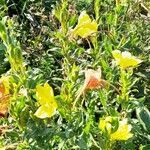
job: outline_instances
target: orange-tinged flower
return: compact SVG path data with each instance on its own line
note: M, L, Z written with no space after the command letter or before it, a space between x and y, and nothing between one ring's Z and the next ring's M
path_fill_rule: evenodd
M4 84L1 82L0 83L0 98L4 96L5 90Z
M85 81L83 87L84 90L91 89L95 89L104 87L106 84L106 80L105 82L102 78L101 80L101 69L96 70L96 71L92 69L87 69L85 72Z
M5 117L6 116L8 112L9 98L10 97L9 92L10 87L9 84L9 77L6 77L4 76L0 78L0 117Z
M10 85L9 84L9 77L2 76L0 79L0 98L4 96L5 95L9 94Z
M99 67L99 69L95 71L96 70L91 69L87 69L85 72L85 79L84 83L78 91L76 96L76 100L74 102L73 108L74 107L77 101L82 94L87 90L92 90L102 88L106 86L108 84L105 80L101 79L101 70Z
M10 96L8 95L6 96L2 96L4 97L0 98L0 119L2 117L6 117L8 113L9 99Z

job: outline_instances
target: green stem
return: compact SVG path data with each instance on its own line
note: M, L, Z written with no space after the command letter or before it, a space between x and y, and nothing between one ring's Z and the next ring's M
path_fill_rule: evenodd
M121 93L122 91L121 96L122 100L126 100L127 87L125 86L127 86L126 81L126 74L125 70L121 69L121 78L120 78L122 86Z
M108 140L105 145L105 150L112 150L112 142L109 140Z
M99 24L100 14L100 6L101 0L95 0L94 3L94 8L96 19L96 20Z
M129 98L129 88L130 84L129 86L129 81L127 81L131 79L128 77L126 76L128 76L128 72L127 72L123 69L121 69L121 75L120 79L121 85L122 86L121 89L121 103L123 110L126 110L127 109L127 105Z

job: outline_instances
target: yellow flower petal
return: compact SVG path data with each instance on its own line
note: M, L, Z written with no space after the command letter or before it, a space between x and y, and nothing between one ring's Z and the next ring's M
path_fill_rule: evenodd
M54 97L53 90L49 85L50 84L46 83L43 85L45 86L37 85L36 90L36 95L40 104L43 105L47 103L49 103L53 101L54 101Z
M42 119L49 117L51 117L55 114L56 110L57 107L56 107L52 105L42 105L42 107L41 105L35 113L35 116Z
M82 11L78 19L78 26L80 26L86 23L90 23L91 21L90 17L88 16L90 15L87 15L86 11Z
M5 92L5 87L3 83L1 81L0 84L0 98L4 96Z
M120 59L121 55L121 52L118 50L116 50L112 52L114 58L116 59Z
M38 101L41 105L35 113L35 115L39 118L45 118L50 117L54 115L58 106L57 105L57 104L54 98L53 90L49 85L48 83L45 83L44 86L39 85L36 87L36 91L37 99Z
M77 26L73 29L72 33L74 34L72 35L83 37L81 38L85 38L91 35L96 32L97 32L98 26L96 22L97 21L92 20L94 21L91 21L90 17L87 15L85 11L81 12L81 13L79 17Z
M101 119L99 123L99 128L103 131L105 131L106 123L106 121Z
M103 132L107 131L109 134L111 131L111 124L112 118L109 116L104 119L100 119L99 126L99 127Z
M97 23L95 22L90 22L92 23L88 23L81 25L81 26L76 28L76 30L75 28L73 32L75 36L76 35L77 35L83 38L85 38L89 36L90 35L91 35L97 31Z

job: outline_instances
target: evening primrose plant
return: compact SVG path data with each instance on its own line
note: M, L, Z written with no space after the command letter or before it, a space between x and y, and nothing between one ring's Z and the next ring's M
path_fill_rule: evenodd
M13 142L14 149L21 149L72 150L70 149L79 150L99 150L135 150L147 146L150 140L150 112L144 102L144 97L140 98L134 93L138 89L134 85L139 79L136 74L144 61L133 55L141 52L135 47L138 46L137 33L133 33L132 29L128 28L128 24L133 23L127 20L133 18L129 14L131 9L130 4L125 1L115 0L103 1L97 0L79 1L65 0L61 0L57 2L54 1L52 13L48 10L45 12L48 6L43 6L46 2L31 2L31 6L26 4L24 9L28 25L22 23L14 30L14 23L6 17L0 23L0 44L2 44L6 52L6 56L9 61L11 69L4 75L0 79L0 148L9 149ZM21 31L19 29L25 26L28 28L29 23L32 28L32 24L39 27L36 34L30 34L36 32L31 28L31 33L27 34ZM43 7L41 12L43 15L37 13L35 16L29 12L41 3ZM40 51L36 50L36 41L34 35L42 39ZM29 60L33 63L28 63L28 55L34 56L34 49L36 52L36 59ZM78 5L82 1L84 5L88 4L90 8L86 10L84 6ZM10 103L6 103L8 99L6 98L10 98ZM22 45L18 42L25 40ZM7 74L11 78L6 80ZM34 65L34 60L38 64ZM143 89L143 93L148 92ZM29 42L33 44L28 46ZM139 96L141 91L138 91ZM41 19L43 24L39 20Z
M127 110L125 109L129 106L127 104L130 98L129 96L130 92L130 91L132 87L136 81L132 77L133 72L133 68L137 67L142 61L138 58L132 55L130 54L132 53L125 51L126 52L122 52L118 50L114 50L112 53L113 56L117 65L119 66L120 70L120 77L121 93L119 103L121 103L124 110Z
M65 101L70 101L69 107L71 116L68 118L72 118L66 121L69 121L73 119L76 123L77 119L75 119L76 113L78 114L80 110L85 109L84 113L83 111L83 117L87 113L91 119L87 120L86 131L87 135L90 133L91 127L94 121L95 108L97 104L97 100L93 95L94 92L96 97L97 95L97 91L95 91L96 89L101 91L101 95L99 96L100 100L100 101L105 107L105 112L102 108L101 112L110 114L109 109L107 106L109 101L109 94L110 88L104 92L103 91L100 87L106 86L104 84L105 81L101 79L101 72L97 71L93 69L87 69L85 76L85 81L82 86L78 89L76 93L77 97L73 96L75 95L74 91L76 83L79 79L77 80L72 80L72 84L68 81L73 77L71 71L72 73L71 65L73 66L72 68L74 68L74 66L78 67L76 64L80 65L75 60L73 55L77 55L76 54L72 48L73 47L75 48L79 46L80 47L76 41L67 40L66 37L60 36L59 39L62 43L63 40L62 46L62 50L66 53L62 53L64 58L64 62L63 64L65 76L65 80L61 89L61 98L63 99L63 103L65 103ZM102 51L100 48L97 34L99 34L98 29L98 24L93 18L93 22L92 20L86 12L87 11L84 11L79 14L77 25L71 30L72 31L68 30L71 37L75 37L75 39L87 40L90 51L91 57L95 58L91 61L91 66L94 68L98 68L99 65L102 64L102 67L106 66L110 67L107 61L102 58ZM105 141L104 147L106 146L110 139L111 140L117 141L121 140L126 141L132 137L133 136L131 132L131 125L128 125L126 118L124 121L123 119L118 121L118 127L115 128L117 132L113 131L111 131L115 133L110 136L109 134L107 142ZM121 64L121 68L126 71L127 68L129 68L133 67L137 65L134 61L134 57L128 60L132 61L132 65L127 65L127 67L125 66L126 62L126 57L125 59L119 55L120 59L116 62ZM121 82L120 86L124 88L121 89L123 89L121 93L122 94L122 98L120 104L124 99L124 94L125 96L129 91L129 86L126 90L125 84ZM90 92L85 95L87 96L81 96L88 89L90 89ZM123 135L122 140L120 136L118 137L119 134ZM122 115L122 111L117 113L121 115ZM105 99L105 102L102 103L102 99ZM72 109L72 105L73 103L73 108L76 107L76 109ZM123 104L123 109L127 109L124 106ZM83 70L87 67L85 66L84 66ZM76 105L77 101L79 105ZM66 111L66 115L69 111ZM125 97L127 100L128 98L129 97ZM113 145L113 141L112 144L109 148ZM78 119L80 118L78 115ZM86 48L85 51L86 53ZM67 55L70 54L69 56ZM105 69L107 68L102 68ZM86 99L85 101L83 100ZM112 126L111 129L112 130Z

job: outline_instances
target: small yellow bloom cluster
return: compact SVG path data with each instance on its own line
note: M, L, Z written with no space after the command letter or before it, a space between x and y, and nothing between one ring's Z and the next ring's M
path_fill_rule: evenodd
M131 55L131 53L126 51L121 53L119 50L114 50L112 53L114 58L115 58L117 65L118 65L123 69L125 69L131 67L136 67L139 63L143 62L142 61L134 56Z
M92 21L89 16L86 12L87 11L82 11L78 19L78 23L74 29L73 28L72 34L75 36L79 36L83 38L85 38L92 35L93 34L97 32L98 26L98 25L95 20Z
M132 127L127 123L127 119L125 118L120 121L119 120L119 125L118 129L114 132L112 132L112 125L113 117L109 116L104 119L100 119L99 126L99 127L102 131L103 132L107 132L109 134L110 138L110 140L114 141L123 140L127 140L133 136L134 135L130 132Z
M39 118L45 118L53 116L55 113L57 108L57 104L54 98L53 89L48 85L50 84L46 83L43 85L45 86L37 85L36 90L36 94L38 101L40 104L41 105L35 113L35 115Z

